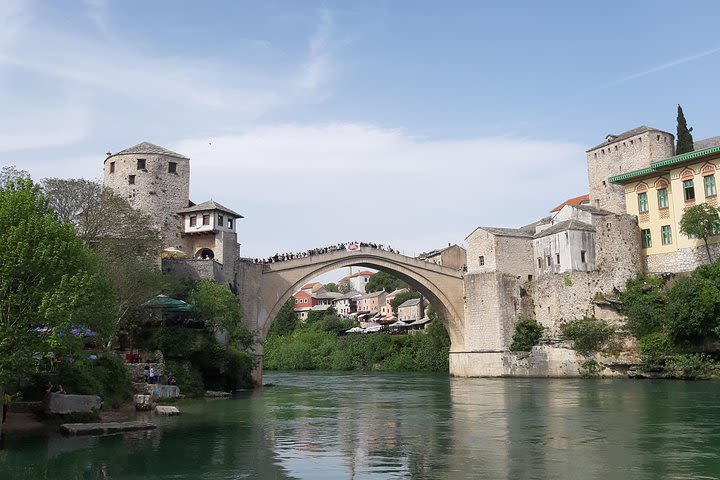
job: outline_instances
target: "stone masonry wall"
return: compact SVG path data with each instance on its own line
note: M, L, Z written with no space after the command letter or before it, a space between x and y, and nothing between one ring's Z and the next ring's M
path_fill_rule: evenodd
M225 281L222 269L222 265L213 260L181 259L174 259L168 258L162 260L162 271L169 274L174 277L179 278L189 278L194 280L201 279L210 279L219 282Z
M177 212L188 205L189 197L189 159L157 154L123 154L108 157L104 164L104 185L110 188L119 195L128 200L133 207L149 215L160 231L163 238L163 246L184 249L182 235L182 221ZM177 162L177 173L168 173L168 162ZM145 159L145 169L137 170L137 159ZM135 175L135 184L129 184L129 175ZM114 164L114 172L110 173L112 161Z
M674 151L674 137L669 133L651 130L610 144L587 152L588 177L590 189L590 197L591 205L617 213L626 213L624 186L606 182L609 177L639 169L649 167L651 162L673 157Z
M596 251L595 270L602 273L602 281L608 284L609 288L623 290L627 279L633 277L644 270L644 262L641 252L641 239L636 217L628 214L616 215L593 215L593 225L596 230Z
M520 282L515 277L498 273L483 273L481 274L466 274L465 279L465 310L464 314L465 322L465 344L462 350L471 351L502 351L507 350L514 328L514 321L520 308L521 301L520 294Z
M647 271L650 273L675 273L692 271L698 267L709 263L706 249L704 243L700 246L680 249L674 252L650 255L646 257ZM710 251L714 261L720 258L720 243L709 244Z

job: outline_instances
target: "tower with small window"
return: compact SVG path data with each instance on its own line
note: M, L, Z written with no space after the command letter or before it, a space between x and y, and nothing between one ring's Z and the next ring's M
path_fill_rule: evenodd
M587 151L588 180L589 180L591 206L620 214L626 213L625 196L624 186L608 182L608 178L649 167L651 163L672 157L674 153L674 136L669 133L643 125L639 127L617 135L610 134L606 136L605 141Z
M164 248L173 247L181 250L184 246L182 218L177 213L189 205L189 187L190 161L187 157L148 142L144 142L113 154L109 153L105 159L103 177L104 185L127 200L135 208L150 216L161 233Z

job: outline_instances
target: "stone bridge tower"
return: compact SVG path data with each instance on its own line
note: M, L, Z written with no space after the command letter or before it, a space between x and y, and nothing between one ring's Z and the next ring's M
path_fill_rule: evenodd
M114 154L109 154L105 160L103 180L105 186L110 188L119 195L128 200L133 207L150 216L161 233L164 248L172 247L183 249L182 222L178 212L189 205L189 181L190 171L189 158L148 142L144 142Z

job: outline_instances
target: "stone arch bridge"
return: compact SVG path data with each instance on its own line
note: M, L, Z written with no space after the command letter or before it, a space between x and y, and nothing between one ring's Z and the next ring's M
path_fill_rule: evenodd
M451 351L463 351L465 343L464 273L457 270L388 251L369 247L362 247L356 251L342 250L269 264L259 264L240 262L236 275L239 299L243 308L243 321L247 327L258 334L259 340L255 353L262 359L262 345L270 329L271 323L285 302L302 286L318 276L333 270L349 266L368 267L389 273L403 280L423 294L434 306L443 319L451 340Z

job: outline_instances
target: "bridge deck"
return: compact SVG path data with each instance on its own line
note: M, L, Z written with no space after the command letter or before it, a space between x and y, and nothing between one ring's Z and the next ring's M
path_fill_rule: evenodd
M432 271L455 278L462 279L464 276L464 272L430 262L380 249L369 247L361 247L356 250L339 250L331 252L311 255L306 257L264 264L263 267L263 274L267 273L284 271L299 268L303 268L307 266L324 264L347 260L349 258L357 258L359 267L367 263L373 259L382 259L393 263L405 265Z

